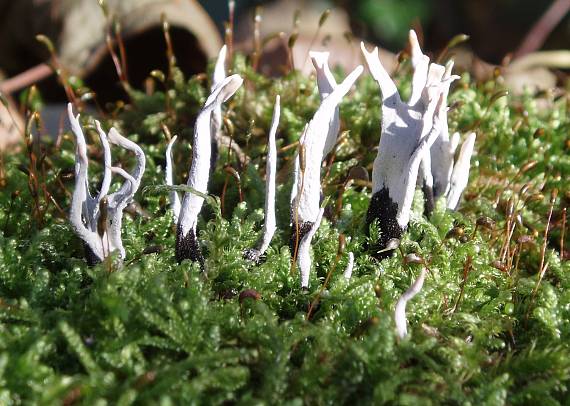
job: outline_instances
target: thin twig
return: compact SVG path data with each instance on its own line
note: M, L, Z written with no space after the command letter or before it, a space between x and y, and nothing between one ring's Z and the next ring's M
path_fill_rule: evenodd
M517 50L514 55L515 59L537 50L541 48L548 36L566 15L570 9L570 0L555 0L533 27L526 36Z
M54 72L50 66L45 63L41 63L19 74L0 83L0 92L7 94L13 93L30 86L51 76Z

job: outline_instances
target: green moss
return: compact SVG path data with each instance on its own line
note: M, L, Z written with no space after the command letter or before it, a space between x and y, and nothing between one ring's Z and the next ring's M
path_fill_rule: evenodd
M560 258L562 208L568 206L570 159L567 142L570 125L567 98L549 95L499 98L500 82L474 83L466 73L450 95L450 104L461 101L461 107L450 112L450 128L461 132L478 131L470 182L458 212L447 212L440 201L430 220L422 216L422 197L418 193L410 227L396 256L379 263L366 254L363 221L370 196L369 188L356 183L343 190L349 169L357 164L370 170L379 137L379 92L366 74L340 108L346 140L339 148L324 183L330 214L315 236L312 252L315 265L308 292L301 291L298 272L292 272L288 247L289 198L294 147L279 153L278 230L264 263L256 267L242 258L243 250L256 244L263 217L265 141L271 118L274 96L280 93L283 109L278 142L279 149L295 141L319 103L313 79L293 73L279 79L267 79L252 71L245 58L237 55L232 69L246 77L246 84L229 103L225 114L233 128L234 138L251 160L245 168L223 150L211 183L212 200L200 216L199 233L206 256L206 274L194 263L174 261L174 229L163 189L165 147L163 125L182 137L175 149L176 179L182 184L190 164L193 121L207 94L208 83L200 77L185 79L179 71L173 72L162 91L149 95L133 91L129 105L115 109L108 122L142 144L148 159L142 189L136 198L149 216L125 214L123 237L128 256L123 269L111 261L89 269L83 261L83 248L50 196L67 211L72 180L74 144L66 136L59 147L45 139L40 146L48 158L32 167L27 152L4 156L5 181L0 203L0 404L102 403L253 403L328 404L332 403L465 404L558 404L567 398L570 369L570 293L570 264ZM393 320L394 303L419 274L418 265L405 265L402 254L416 253L427 261L430 271L422 292L408 304L410 339L397 340ZM505 241L509 198L521 218L508 245ZM221 169L229 163L240 173L244 202L240 203L236 181ZM342 275L348 250L355 253L356 267L349 282ZM544 241L552 190L558 189L548 238ZM493 230L475 226L482 215L497 222ZM102 173L97 148L93 149L92 173ZM537 284L544 242L544 262L549 264L541 284ZM238 296L246 289L254 289L262 296L257 300ZM409 86L409 72L404 68L398 80L404 90ZM40 180L39 189L29 186L29 170ZM534 241L521 246L516 242L522 235L533 235ZM346 238L346 249L338 255L340 233ZM127 166L131 161L126 153L113 156ZM518 198L525 183L532 199ZM321 288L329 271L332 277L322 293ZM314 305L309 321L306 312Z

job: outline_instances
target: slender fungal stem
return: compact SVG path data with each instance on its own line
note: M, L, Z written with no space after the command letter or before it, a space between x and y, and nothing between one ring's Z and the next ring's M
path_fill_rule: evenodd
M407 327L406 308L407 302L415 297L422 289L427 272L426 268L422 268L419 276L406 292L404 292L397 302L395 309L394 317L395 321L397 334L400 339L404 339L408 334Z

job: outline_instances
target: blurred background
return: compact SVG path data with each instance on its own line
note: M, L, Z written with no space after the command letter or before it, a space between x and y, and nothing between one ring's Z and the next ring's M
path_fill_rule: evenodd
M517 92L527 89L540 91L556 86L566 86L570 58L568 50L570 43L570 0L241 0L22 0L0 0L0 86L5 106L9 101L15 111L24 88L35 83L47 105L65 102L68 97L51 69L56 65L69 77L79 80L95 92L101 106L125 97L117 73L117 54L124 62L123 75L133 87L143 88L152 69L167 70L166 46L162 24L164 15L171 27L171 41L179 67L188 75L204 72L230 32L234 50L250 53L257 47L261 48L258 70L269 75L282 75L290 61L287 47L294 36L293 60L296 68L309 73L308 48L331 50L331 62L347 69L361 62L357 44L362 40L381 46L381 59L389 70L394 69L401 51L406 49L408 29L415 28L425 49L430 56L439 56L453 38L466 40L458 34L469 34L469 39L452 49L458 69L471 72L479 81L489 77L497 66L504 69L507 85ZM0 112L0 144L7 139L6 130L13 123ZM45 40L39 42L36 36L41 34L50 39L53 47Z

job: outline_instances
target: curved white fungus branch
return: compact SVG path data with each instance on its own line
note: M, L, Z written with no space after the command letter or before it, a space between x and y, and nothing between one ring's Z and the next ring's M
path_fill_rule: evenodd
M451 174L450 187L447 196L447 208L452 210L456 209L459 203L459 200L468 182L470 167L470 160L473 153L476 135L473 131L467 137L461 147L458 159L454 166L452 176Z
M466 186L469 170L469 163L472 152L475 135L469 135L460 154L458 161L454 163L454 156L460 140L459 133L454 133L450 138L447 120L447 97L449 93L449 84L457 77L451 74L454 64L452 60L446 64L442 80L449 82L442 88L442 97L443 101L436 112L441 124L441 130L430 149L424 156L421 162L419 179L426 201L426 214L430 213L433 209L435 199L445 195L447 202L447 207L452 210L457 207L461 193ZM419 46L415 33L410 31L410 42L412 46L412 63L415 69L419 61L424 56ZM428 86L431 79L427 78ZM455 168L461 163L461 168Z
M446 194L449 188L449 183L452 173L454 156L459 140L459 135L457 132L450 138L447 120L447 107L446 102L442 104L438 113L442 124L442 129L439 136L435 141L430 150L431 160L431 173L433 176L433 195L435 199ZM449 61L445 69L444 80L450 78L453 65L453 61ZM449 87L444 88L443 96L445 101L449 92Z
M307 233L317 219L320 207L321 185L321 179L320 174L324 148L335 112L342 99L349 91L363 70L363 66L359 66L350 73L345 80L334 89L329 95L324 98L312 119L305 128L300 140L300 150L303 156L298 155L295 166L295 179L291 199L291 215L294 232L291 239L292 253L295 257L295 249L305 233Z
M172 150L173 146L177 139L177 136L174 136L168 144L166 151L166 160L165 181L166 185L170 186L174 186L173 173L174 172L173 165L173 159ZM179 193L175 190L171 190L169 193L169 199L174 221L177 225L181 206L181 203Z
M257 263L268 248L276 230L275 201L276 176L277 168L277 159L276 136L280 118L280 96L277 94L275 102L271 126L268 138L268 147L266 169L266 180L265 211L265 215L262 238L258 248L253 248L245 251L246 258Z
M89 192L87 148L84 135L79 122L79 115L74 116L71 102L68 106L68 116L76 142L75 187L72 196L70 215L70 221L75 232L84 242L86 249L86 258L90 266L102 261L114 251L118 251L121 259L126 258L126 253L122 243L121 235L122 215L124 209L131 201L138 188L145 170L146 159L143 151L138 145L122 136L112 127L108 135L102 130L100 123L96 120L96 126L104 152L104 164L103 179L100 192L93 198ZM132 174L127 173L124 169L111 166L111 154L109 142L135 153L137 164ZM117 192L108 194L111 183L112 173L117 173L126 180Z
M146 162L146 158L142 149L135 143L120 135L116 129L111 128L108 135L109 142L119 146L134 153L136 158L137 164L131 175L122 170L113 172L121 174L124 173L128 176L123 176L126 180L118 191L107 196L108 202L108 221L109 239L111 246L117 247L121 253L121 258L125 258L125 251L122 244L121 234L122 222L122 213L125 208L131 201L139 187L145 170Z
M321 101L325 99L336 87L337 83L330 69L328 62L329 52L321 52L311 51L309 54L317 74L317 84L319 91ZM330 123L323 151L323 158L327 156L333 149L336 143L340 127L339 106L337 105L336 107Z
M378 223L380 233L378 244L374 246L372 254L380 259L388 257L392 251L384 249L391 239L400 239L409 222L411 207L421 161L441 131L441 119L437 113L444 102L443 97L444 90L456 77L443 79L444 69L441 65L429 64L429 58L423 54L419 55L414 51L414 73L412 83L412 94L408 103L403 102L394 83L379 61L378 48L369 53L362 42L361 48L373 78L378 82L382 95L382 115L381 134L378 154L374 162L372 174L372 197L366 218L367 230L372 222ZM413 43L413 49L420 46ZM411 34L411 39L415 38L415 34Z
M416 280L405 293L401 296L397 302L395 309L395 321L397 333L400 339L404 338L408 335L407 329L406 306L408 301L418 294L422 289L427 272L426 268L422 268L419 276Z
M211 148L211 120L212 112L235 93L243 83L243 79L237 74L226 78L216 87L208 98L203 108L197 117L194 129L193 158L187 185L197 191L206 195L210 170ZM196 235L197 219L205 198L192 193L185 193L182 202L178 222L176 240L176 257L179 262L188 259L199 262L203 267L203 259Z
M449 62L446 67L436 64L429 64L429 58L422 51L415 33L412 29L409 34L409 40L411 48L411 60L414 71L412 93L408 105L419 105L426 108L429 103L421 89L436 85L440 82L446 83L442 86L441 95L442 101L435 112L440 122L440 131L431 148L425 151L420 166L417 181L423 192L425 204L425 212L428 216L433 210L436 198L441 195L440 189L448 182L450 173L450 165L453 160L453 152L449 155L449 138L447 120L447 99L450 83L458 77L451 75L453 61Z
M321 208L318 213L317 217L311 227L301 240L299 244L297 260L298 265L300 270L301 278L301 288L308 288L309 284L309 279L312 261L310 255L310 248L312 240L321 223L324 211L325 210Z

